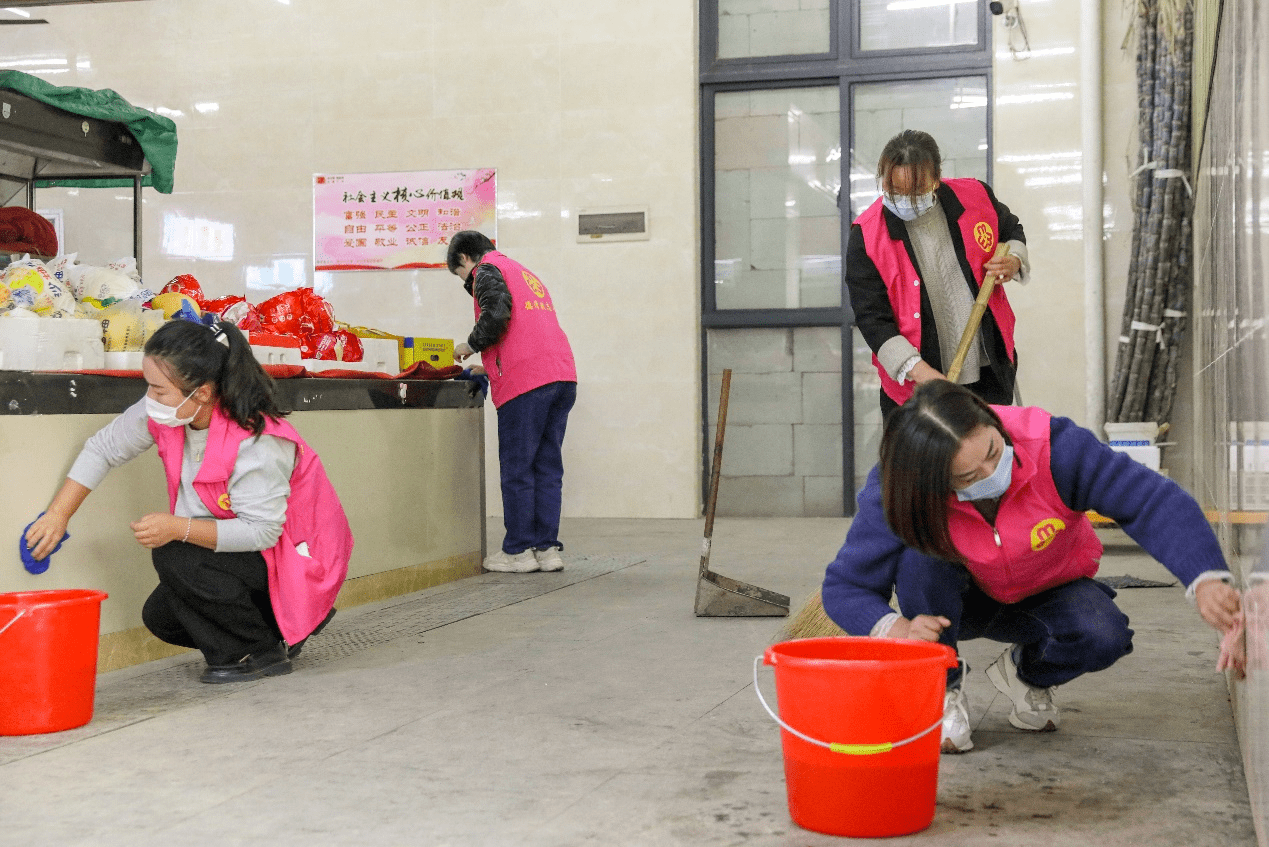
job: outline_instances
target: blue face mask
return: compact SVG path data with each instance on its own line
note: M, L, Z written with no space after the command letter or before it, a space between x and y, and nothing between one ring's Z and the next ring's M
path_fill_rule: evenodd
M1002 450L998 465L991 475L975 482L965 488L954 491L959 501L969 501L998 498L1008 490L1011 480L1014 452L1011 445L1005 444Z
M906 196L898 196L893 198L883 195L883 205L903 221L912 221L929 211L935 206L936 200L934 192L930 192L913 198Z

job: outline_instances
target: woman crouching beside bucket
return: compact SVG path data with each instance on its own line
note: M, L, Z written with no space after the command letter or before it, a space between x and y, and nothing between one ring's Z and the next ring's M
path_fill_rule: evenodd
M1053 731L1061 724L1052 689L1085 673L1105 669L1132 650L1133 629L1113 601L1116 592L1093 579L1103 550L1085 514L1090 509L1108 517L1183 582L1205 622L1225 634L1240 616L1240 599L1215 536L1196 501L1175 483L1100 442L1089 430L1037 408L990 406L957 385L939 379L923 385L886 420L880 459L858 497L858 511L836 560L828 567L821 595L826 613L849 634L941 642L955 649L961 640L987 638L1010 645L986 671L991 682L1012 702L1011 724L1025 731ZM966 752L973 747L960 668L949 671L942 732L943 752ZM887 602L893 590L901 610L894 613Z
M272 382L254 358L247 340L232 323L201 324L177 320L165 324L147 341L142 367L148 388L145 396L88 440L46 512L25 533L34 559L46 558L62 538L71 517L110 470L156 445L166 473L171 513L148 514L129 524L139 544L151 550L159 584L143 605L142 618L147 629L164 642L201 650L208 664L200 679L207 683L239 682L288 673L304 641L330 619L337 594L345 578L354 541L341 505L319 459L277 408Z

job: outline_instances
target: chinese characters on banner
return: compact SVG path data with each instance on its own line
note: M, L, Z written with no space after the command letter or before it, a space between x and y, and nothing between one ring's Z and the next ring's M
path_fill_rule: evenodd
M495 168L449 171L429 171L373 174L314 175L314 223L315 271L435 268L445 268L449 238L458 231L472 229L496 239L496 201Z

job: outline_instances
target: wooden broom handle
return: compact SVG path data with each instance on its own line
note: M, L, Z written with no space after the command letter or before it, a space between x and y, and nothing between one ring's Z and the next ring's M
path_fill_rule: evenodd
M702 555L699 568L699 574L702 578L707 571L712 543L712 533L717 501L729 398L729 392L732 370L724 369L722 375L718 413L716 423L716 435L713 455L711 475L706 506L706 515Z
M998 275L993 274L985 278L974 304L968 321L951 365L947 372L947 378L953 382L957 381L971 345L976 337L982 318L987 308L988 302L999 279ZM1009 255L1009 247L1007 243L1000 243L992 258L1002 258Z

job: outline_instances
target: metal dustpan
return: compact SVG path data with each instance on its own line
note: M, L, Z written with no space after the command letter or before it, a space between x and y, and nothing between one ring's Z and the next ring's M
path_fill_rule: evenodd
M790 606L790 597L709 571L709 561L724 439L731 370L723 370L709 495L707 504L705 530L695 603L695 616L730 616L735 617L788 616Z

